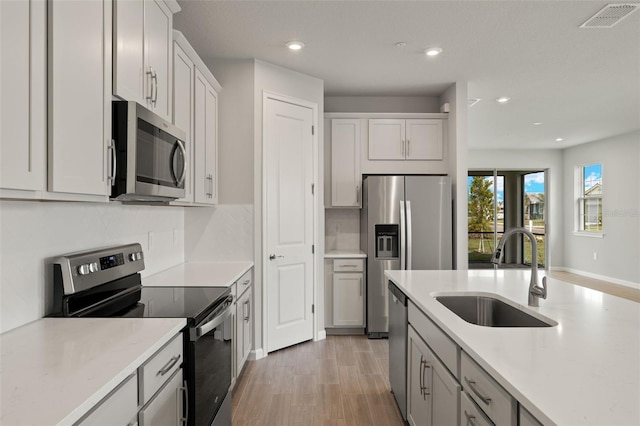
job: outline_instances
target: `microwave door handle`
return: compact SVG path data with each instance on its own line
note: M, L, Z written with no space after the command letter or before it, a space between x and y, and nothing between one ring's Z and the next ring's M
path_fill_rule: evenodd
M180 177L177 182L178 187L179 186L183 184L186 176L187 162L186 154L186 150L183 142L179 140L176 141L177 145L181 152L181 153L183 160L183 165Z

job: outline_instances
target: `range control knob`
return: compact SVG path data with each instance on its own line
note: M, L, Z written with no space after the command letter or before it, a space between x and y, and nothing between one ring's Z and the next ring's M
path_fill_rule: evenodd
M89 264L84 264L77 267L77 271L79 275L87 275L91 272L89 266Z
M143 258L143 252L141 251L139 252L137 252L137 260L142 260Z
M130 253L128 257L129 259L129 261L136 261L136 253L134 252L132 253Z
M99 271L99 267L97 262L93 262L89 264L89 271L92 273Z

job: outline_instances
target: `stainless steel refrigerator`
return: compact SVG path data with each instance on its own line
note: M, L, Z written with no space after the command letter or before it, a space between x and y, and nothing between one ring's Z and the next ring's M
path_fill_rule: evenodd
M452 268L452 241L451 184L448 176L425 176L419 175L393 176L366 175L363 182L361 220L361 249L367 253L367 333L370 338L386 337L388 333L388 290L384 275L384 270L431 270Z

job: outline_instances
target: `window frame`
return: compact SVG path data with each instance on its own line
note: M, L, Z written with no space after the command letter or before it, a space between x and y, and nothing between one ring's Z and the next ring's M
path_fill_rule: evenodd
M581 236L601 238L604 236L604 197L604 167L602 162L591 162L578 165L575 168L575 219L574 234ZM585 168L598 165L600 169L600 176L599 180L600 190L598 194L592 195L585 194ZM600 217L596 221L596 226L600 229L586 229L589 223L586 220L590 215L585 206L588 202L596 200L596 217Z

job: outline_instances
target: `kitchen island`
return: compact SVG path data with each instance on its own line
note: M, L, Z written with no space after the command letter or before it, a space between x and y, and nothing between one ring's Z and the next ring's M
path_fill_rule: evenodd
M580 424L601 425L640 425L640 304L552 278L547 278L548 296L537 308L527 307L527 300L530 270L479 270L475 271L386 271L385 275L405 293L411 302L446 334L465 353L489 374L516 400L543 424L576 425ZM466 322L435 299L434 296L459 292L492 293L509 300L523 309L534 312L557 322L556 326L537 328L496 328L479 326Z

